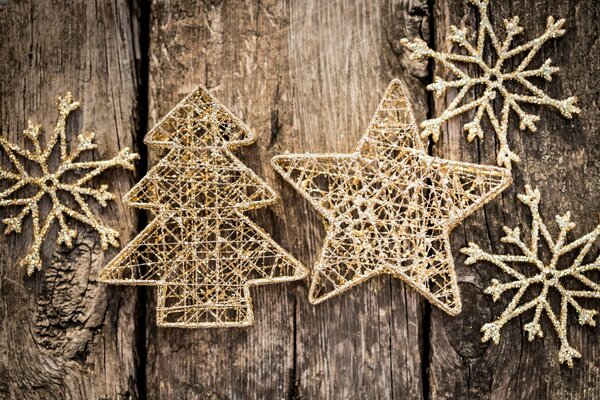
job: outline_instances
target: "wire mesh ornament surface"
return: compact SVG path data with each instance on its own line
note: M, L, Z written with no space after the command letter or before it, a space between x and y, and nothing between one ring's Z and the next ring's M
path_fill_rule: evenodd
M188 327L226 327L251 325L254 319L249 286L303 279L309 272L263 230L244 215L244 211L269 205L277 200L276 194L260 178L232 154L231 149L253 143L255 137L244 123L236 117L202 87L198 87L184 99L146 135L145 143L170 150L125 197L125 204L152 211L156 218L101 271L100 280L108 283L158 286L157 324L161 326Z
M313 270L309 292L309 301L315 304L337 295L375 275L388 273L401 279L414 288L432 303L451 315L459 313L461 309L460 297L449 241L449 231L463 219L502 191L512 182L509 172L502 168L450 161L428 156L419 135L408 97L399 80L392 80L365 134L353 154L309 154L276 156L272 162L274 167L295 189L299 191L325 219L326 235L320 256Z
M593 274L600 270L600 255L590 261L586 259L592 247L600 234L600 224L591 232L573 241L567 239L569 232L575 228L569 212L562 216L556 216L556 221L559 228L558 236L554 239L539 213L540 192L527 185L525 193L518 196L519 200L530 208L532 219L532 223L529 245L522 236L520 228L503 227L506 235L500 240L515 247L520 254L492 254L484 251L473 242L460 251L468 256L465 263L469 265L478 262L490 263L509 276L510 282L502 282L494 278L491 285L484 291L496 301L507 292L515 293L507 307L497 319L484 325L482 329L484 342L491 340L495 343L499 343L501 330L511 319L518 318L525 313L533 311L533 319L522 327L528 334L529 341L543 336L541 320L543 314L547 315L558 337L561 346L558 355L559 362L572 367L574 358L580 358L581 354L570 345L568 338L568 326L569 308L573 309L577 315L579 324L594 326L597 311L584 308L580 303L581 299L589 298L600 299L600 284L593 278ZM560 305L557 309L553 308L550 298L551 291L559 292ZM558 264L570 254L577 255L565 269ZM543 241L550 251L550 257L546 262L541 252ZM568 279L578 282L583 288L573 288ZM534 273L525 272L525 264L533 267Z
M503 40L495 33L488 15L489 0L468 0L479 10L479 21L476 40L472 45L469 40L469 32L467 28L450 27L449 43L455 47L456 53L446 53L431 49L425 41L419 38L412 40L405 39L401 42L410 50L412 59L430 58L441 64L450 72L454 79L446 81L438 76L427 88L439 97L454 89L458 91L454 99L438 117L427 120L421 124L423 137L431 136L434 141L438 140L441 128L446 122L462 114L474 111L473 119L463 126L469 142L477 138L483 139L484 131L481 126L482 119L487 115L498 138L499 146L496 164L511 169L512 162L519 162L519 157L510 150L507 137L509 128L510 117L513 111L519 117L519 129L535 132L540 116L524 111L522 105L541 105L556 108L564 117L570 118L581 110L577 107L577 98L573 96L562 100L554 99L532 82L532 78L539 78L548 81L552 81L552 75L559 71L558 67L552 65L552 60L548 59L539 67L529 68L532 61L543 45L550 40L564 35L564 19L556 20L552 17L548 17L546 31L540 36L521 45L511 48L515 39L522 33L523 29L519 24L519 16L503 21L506 32ZM492 63L484 53L488 42L496 57ZM494 104L501 99L502 107L498 117L495 112ZM468 100L469 93L474 93L476 99ZM482 88L481 94L476 90ZM477 69L479 73L472 75ZM514 65L514 70L508 70Z
M59 227L56 243L72 249L74 240L77 236L77 230L73 222L89 226L98 234L102 250L107 250L109 246L119 247L119 232L105 225L93 212L88 202L93 199L102 207L106 207L109 201L114 199L114 195L108 191L108 185L103 184L98 188L89 186L92 180L109 169L118 167L134 171L134 162L139 156L125 147L114 158L107 160L80 161L81 155L98 147L93 143L95 134L88 132L79 134L77 146L71 148L68 143L66 129L68 116L79 107L79 102L74 102L71 93L67 92L64 96L58 96L59 117L50 137L44 146L40 139L41 127L29 122L23 134L31 145L31 149L19 147L0 134L0 146L12 164L8 169L0 167L0 181L9 185L0 187L0 207L19 207L19 212L15 215L1 220L6 226L5 234L13 232L20 233L26 216L31 215L33 243L19 263L27 268L27 274L31 275L42 267L42 246L55 221ZM47 197L51 203L50 211L45 213L40 205ZM51 160L58 150L58 165L55 169ZM24 195L14 198L20 191ZM35 168L26 168L34 164Z

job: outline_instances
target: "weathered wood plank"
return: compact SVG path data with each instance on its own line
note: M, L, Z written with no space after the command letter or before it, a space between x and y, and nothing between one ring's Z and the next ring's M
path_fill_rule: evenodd
M95 234L79 225L79 235L72 250L56 246L51 239L43 248L44 268L31 278L25 278L25 270L16 264L31 242L31 222L27 222L21 235L12 234L0 237L0 399L137 399L136 368L136 324L135 315L136 293L134 289L110 288L96 283L95 276L100 267L115 254L115 249L103 254ZM80 131L95 131L98 150L94 152L94 158L111 158L122 148L135 146L137 110L136 97L138 78L136 70L137 23L127 2L31 1L0 1L0 51L3 56L0 65L0 131L15 143L24 144L23 130L28 119L41 123L49 135L57 119L56 96L70 90L82 106L70 119L67 137L74 143ZM118 199L102 210L96 203L93 208L108 225L119 229L123 243L130 240L137 222L133 210L125 210ZM115 169L99 179L99 183L108 183L119 199L127 190L135 178L131 173ZM3 154L0 162L7 163L7 157Z
M545 337L530 344L522 326L533 318L530 314L510 323L503 331L500 345L480 343L482 324L496 318L508 304L509 296L494 304L483 291L492 278L499 278L499 272L489 265L464 266L464 258L458 251L469 241L474 241L484 248L500 252L509 249L500 243L503 225L528 227L530 215L516 198L527 183L538 187L542 194L542 212L554 230L554 215L570 210L578 225L574 235L586 234L598 223L598 183L600 176L597 159L600 142L598 123L600 116L597 105L599 90L595 83L599 82L597 24L600 13L598 2L590 0L577 1L545 2L542 9L539 2L531 0L515 0L508 2L493 2L491 15L497 31L503 31L502 19L519 14L525 37L534 38L544 32L548 15L567 18L567 35L544 46L531 65L538 65L548 57L562 70L550 83L538 81L542 88L556 98L578 95L583 112L573 120L565 120L554 110L539 107L541 119L536 134L520 132L517 123L511 124L510 139L511 147L523 160L513 168L514 185L497 199L456 229L453 235L453 251L456 257L464 307L460 315L453 318L434 310L431 321L431 396L436 399L475 398L495 398L499 399L600 398L598 358L600 350L597 328L579 327L572 313L570 341L583 355L572 370L556 361L558 342L548 320L544 320ZM468 144L461 128L468 118L446 125L443 137L435 149L436 153L452 159L495 164L497 144L490 129L484 140ZM463 0L435 1L435 47L444 48L449 25L463 23L473 28L477 21L474 9ZM449 98L435 101L435 115L441 111Z
M283 9L254 2L179 2L157 1L152 5L150 61L150 127L198 83L203 84L258 134L260 143L235 152L245 163L262 177L268 177L270 155L267 148L270 138L264 131L271 126L271 104L278 104L278 66L287 44L280 39L280 32L285 22ZM284 396L290 386L290 372L293 367L293 284L251 288L254 300L255 325L249 328L209 330L205 329L186 330L157 328L153 317L148 322L148 399L181 398L273 398L275 394ZM273 208L264 208L253 214L255 220L279 241L281 216L273 213ZM154 290L150 289L148 314L154 316ZM151 160L156 161L160 155L151 151Z
M518 13L529 37L543 32L547 15L568 16L567 35L541 50L538 61L550 57L563 69L551 84L542 84L557 99L577 93L584 112L573 122L543 108L537 134L519 133L515 124L510 142L523 161L513 168L515 185L459 227L453 234L453 248L461 281L464 312L455 318L433 309L430 322L422 299L400 282L383 276L316 307L308 303L305 283L253 288L257 325L247 329L201 330L158 329L153 322L154 305L148 304L146 374L148 398L424 398L429 390L431 398L600 398L597 328L574 326L570 339L584 355L571 370L554 362L558 344L545 320L546 338L529 344L522 329L527 317L505 327L500 345L481 344L479 328L505 308L506 299L495 305L482 291L498 273L490 266L465 267L458 250L471 240L500 251L501 225L528 225L528 212L515 200L526 182L538 186L545 200L542 211L548 220L569 209L579 223L575 234L585 233L597 224L598 132L598 53L595 26L600 6L591 0L548 3L542 13L533 0L493 4L493 23L501 29L501 19ZM209 87L259 134L258 144L239 152L241 158L283 196L278 206L253 212L252 217L303 262L311 266L319 251L323 233L318 215L268 166L272 156L284 152L350 152L363 131L390 78L402 77L412 92L418 120L426 118L426 95L421 82L430 78L426 65L409 61L398 43L403 36L429 38L427 2L391 0L345 2L285 1L172 2L157 0L152 5L150 63L149 125L154 123L198 82ZM43 248L48 265L32 279L14 264L30 241L26 234L0 238L0 399L137 398L140 383L136 371L136 289L96 285L94 274L114 253L101 254L95 236L83 228L73 252L50 245ZM128 4L0 1L0 28L4 60L0 65L0 130L18 143L25 122L29 117L49 128L55 123L55 95L70 89L83 104L69 132L71 138L82 129L97 131L98 157L111 157L119 148L134 145L139 124L138 94L139 22ZM496 144L492 136L471 146L464 139L463 120L449 124L433 152L446 158L495 164ZM443 47L448 26L463 20L472 27L477 19L473 9L463 0L434 1L435 44ZM106 222L120 228L123 242L131 238L136 228L135 210L125 210L118 201L102 212ZM104 178L121 197L131 185L132 177L118 170ZM446 99L434 102L435 111L443 108ZM154 301L153 289L148 289L150 303ZM161 156L151 153L151 163ZM428 366L429 380L422 380Z
M279 205L255 212L252 216L284 246L309 266L319 252L322 235L321 223L310 207L275 175L269 164L271 157L284 151L349 152L362 134L390 79L402 75L408 65L416 75L426 75L426 70L400 56L399 39L427 27L425 2L415 2L412 6L400 1L321 2L315 1L278 1L179 2L157 1L153 3L151 23L150 74L150 125L154 123L197 83L204 84L258 133L258 144L241 151L241 159L283 195ZM305 283L254 288L256 325L245 329L187 331L156 328L151 317L148 324L148 398L218 398L346 398L422 398L421 363L421 299L399 282L384 277L373 280L343 297L316 307L308 304ZM419 118L425 115L425 93L419 81L411 78L407 83L414 92ZM160 155L154 153L151 158L156 161Z
M293 124L289 133L281 135L276 151L324 153L331 152L347 153L352 151L363 134L390 80L395 77L404 78L403 61L410 66L409 62L398 57L399 39L421 28L426 7L424 3L415 2L412 6L399 1L329 1L301 1L290 6L290 74L294 88L292 104ZM422 299L399 281L383 275L367 282L339 297L314 306L307 302L304 286L297 305L297 360L298 394L307 398L422 398L421 339ZM320 252L322 237L320 218L304 200L287 185L281 185L282 204L286 210L286 223L293 222L288 229L304 241L303 259L311 266ZM423 86L417 80L408 80L420 118L425 114ZM290 219L290 209L297 209L303 213Z

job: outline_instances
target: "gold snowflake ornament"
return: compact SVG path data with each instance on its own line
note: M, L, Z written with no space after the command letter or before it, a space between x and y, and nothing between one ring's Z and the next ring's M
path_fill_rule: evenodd
M421 125L423 137L431 136L434 141L438 140L442 125L451 119L467 112L474 112L472 120L464 126L469 142L476 138L483 139L482 118L487 115L497 136L499 143L499 151L497 157L497 165L510 169L513 162L519 162L519 157L509 149L507 137L511 111L516 113L520 121L519 129L535 132L540 116L524 111L523 105L543 105L555 108L566 118L572 118L573 113L579 113L576 96L561 100L552 98L530 80L536 77L550 81L559 68L552 65L551 59L547 59L541 66L532 68L530 64L542 46L548 41L564 34L564 19L557 20L548 16L546 30L541 36L511 49L514 40L523 30L516 16L509 20L504 20L505 34L504 39L500 39L493 30L488 15L489 0L468 0L478 8L480 16L476 41L472 44L469 40L470 33L466 27L460 28L451 25L449 40L451 44L458 47L460 53L448 53L432 50L425 41L419 38L412 40L403 39L403 45L410 50L412 59L430 58L438 62L448 70L454 79L446 81L438 76L427 88L438 96L444 95L448 89L458 90L456 97L438 117L424 121ZM488 41L496 54L495 61L490 62L483 52ZM501 98L501 111L497 116L493 104ZM475 94L475 100L468 99L469 92ZM514 88L522 88L516 92L510 90ZM471 71L479 71L475 76ZM514 65L514 70L508 70Z
M155 215L151 223L100 272L99 279L105 283L158 286L157 321L158 326L193 328L202 327L238 327L252 325L254 318L250 286L303 279L308 273L307 269L276 243L266 232L244 215L245 211L272 204L278 199L273 190L251 170L233 155L232 149L253 143L256 137L243 122L236 117L205 89L200 86L187 96L145 136L145 143L170 150L124 198L125 204L152 211Z
M139 157L124 147L114 159L97 161L77 161L81 154L97 147L93 142L94 133L84 133L78 136L77 146L71 151L67 145L66 122L69 114L79 107L79 103L73 101L71 93L67 93L64 97L58 97L59 118L45 148L39 138L41 129L30 121L23 133L32 145L29 149L19 147L0 135L0 145L13 166L6 169L0 167L0 181L7 183L0 190L0 207L16 207L21 210L15 215L2 220L6 227L6 234L13 232L20 233L25 217L32 215L33 244L19 263L26 266L29 275L42 267L41 248L48 233L54 222L58 222L59 230L56 243L71 248L78 232L71 222L75 221L87 225L94 229L99 236L102 250L106 250L109 245L118 246L119 232L104 225L100 219L94 215L88 203L89 199L94 199L104 208L114 197L105 184L97 188L88 186L92 180L110 168L117 167L134 170L133 161ZM58 144L60 162L57 169L51 168L49 161ZM43 198L49 198L52 206L45 218L40 206ZM31 197L13 197L20 191L26 192ZM27 171L31 162L36 165L35 172ZM71 197L71 205L64 200L67 196Z
M540 321L542 314L546 314L560 341L559 361L573 367L573 359L581 356L577 350L570 346L568 339L568 321L569 307L576 312L579 324L595 326L594 317L598 312L582 307L578 299L591 298L600 298L600 285L589 276L593 271L600 271L600 256L588 263L586 259L590 249L600 234L600 225L586 235L571 242L567 241L567 235L576 225L571 221L569 212L555 218L559 228L558 238L553 239L542 219L539 212L540 192L526 185L526 193L518 196L519 200L530 208L532 216L531 235L528 246L522 238L520 229L504 227L506 236L502 238L502 242L515 246L521 254L515 255L498 255L485 252L478 245L471 243L460 251L468 256L465 264L469 265L479 261L488 262L496 266L510 277L509 282L501 282L496 279L492 279L492 285L484 291L496 302L506 291L514 291L514 295L507 308L495 321L485 324L482 328L483 335L482 342L492 340L497 344L500 339L500 330L511 320L528 311L533 310L533 319L523 326L531 342L535 337L544 336ZM567 268L559 268L559 262L562 257L571 254L577 255ZM554 291L560 295L560 304L557 310L552 307L549 295ZM541 258L540 249L544 240L550 251L550 259L545 261ZM529 264L536 273L528 274L515 267ZM579 288L573 289L570 281L578 282Z
M316 208L325 220L326 236L319 259L314 267L309 293L309 301L315 304L343 292L376 275L388 273L405 281L435 305L453 316L461 310L461 301L449 241L449 233L453 227L508 186L511 181L510 173L502 168L450 161L427 155L418 132L406 91L398 80L394 80L389 86L366 132L355 151L350 154L309 154L276 156L272 162L275 169Z

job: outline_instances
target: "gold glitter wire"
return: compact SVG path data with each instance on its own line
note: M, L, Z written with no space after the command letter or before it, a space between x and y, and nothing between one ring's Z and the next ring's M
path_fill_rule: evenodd
M78 145L70 151L66 135L66 124L68 116L79 107L79 102L74 102L70 92L58 99L59 118L44 149L39 138L42 128L29 121L23 135L29 140L33 149L21 148L0 134L0 146L13 166L8 169L0 168L0 181L10 182L7 188L0 190L0 207L17 207L21 210L15 215L1 220L6 226L6 234L13 232L20 233L26 217L31 213L33 243L24 257L20 260L20 264L26 267L29 276L42 267L42 246L48 233L54 222L58 222L59 230L56 243L71 248L78 232L71 223L75 221L88 226L95 230L99 236L102 250L107 250L109 245L119 247L119 232L104 225L94 214L87 201L94 199L101 207L107 207L107 202L114 199L114 195L108 191L108 186L104 184L98 188L86 186L95 178L110 168L117 167L134 170L134 162L139 156L134 153L130 153L128 148L123 148L113 159L96 161L77 161L82 153L96 149L97 145L93 143L94 133L83 133L78 136ZM60 163L56 169L51 168L49 160L58 144ZM45 197L51 200L51 208L44 220L40 204ZM35 187L36 192L29 197L14 197L20 190ZM37 165L38 173L29 173L23 160ZM71 206L65 202L61 192L66 193L75 201ZM86 172L79 178L68 180L69 175L74 175L79 171Z
M427 155L418 132L406 90L398 80L392 80L365 134L352 154L312 154L275 156L271 164L322 216L326 227L326 236L320 256L314 267L309 292L309 301L315 304L337 295L378 274L388 273L403 280L435 305L453 316L461 311L461 301L449 241L449 231L467 216L497 195L511 183L511 176L507 169L445 160Z
M506 291L514 291L514 296L502 314L495 321L482 325L483 342L492 341L499 344L501 329L512 319L517 317L533 309L533 319L523 327L528 334L529 341L543 336L541 317L543 313L547 315L560 341L559 361L573 367L573 358L580 358L581 354L568 343L568 307L573 308L577 315L579 324L595 326L594 318L597 312L583 308L577 299L590 298L600 298L600 285L585 274L600 270L600 256L590 263L585 260L592 246L600 234L600 225L586 235L571 242L567 242L567 235L576 225L571 220L571 216L569 212L562 216L556 216L559 232L557 238L553 239L539 212L540 192L527 185L524 193L518 196L519 200L530 208L532 217L531 236L529 245L522 239L520 229L504 227L505 236L500 240L517 248L520 254L516 255L491 254L484 251L476 244L471 243L460 251L468 256L465 264L470 265L480 261L493 264L510 277L510 281L505 283L494 278L485 292L496 302ZM563 256L575 252L578 248L580 252L567 268L559 269L559 262ZM560 294L560 306L558 311L553 310L549 297L553 289ZM547 244L551 256L549 262L542 260L539 253L542 239ZM579 282L585 286L585 290L568 289L564 284L568 278ZM528 263L536 270L534 274L529 275L514 267ZM528 291L535 295L529 300L525 300ZM542 288L536 296L537 291L535 287Z
M512 109L520 119L520 129L535 132L540 116L525 112L521 105L542 105L556 108L565 117L570 119L574 113L580 113L575 96L560 101L551 97L529 80L536 77L551 81L553 74L559 71L558 67L552 65L551 59L547 59L541 66L532 69L528 68L541 47L549 40L560 37L566 32L563 28L565 19L555 21L553 17L548 17L546 31L539 37L511 49L512 41L524 30L519 25L519 16L503 21L506 32L504 40L499 39L493 29L488 16L489 0L469 0L478 10L480 15L476 43L472 45L469 40L470 32L466 27L460 28L451 25L448 39L452 47L457 46L465 54L440 52L431 49L426 42L419 38L411 40L403 39L402 44L411 51L411 59L431 58L445 67L455 79L447 81L437 76L427 88L439 97L447 93L448 89L459 91L454 99L438 117L427 120L421 124L423 137L431 136L434 141L438 140L441 128L448 120L473 110L475 113L472 120L464 125L469 143L477 137L483 140L482 118L487 115L497 136L499 143L497 165L510 169L513 162L519 162L519 157L509 149L507 137ZM484 54L485 45L488 40L496 55L496 60L492 63ZM499 95L502 99L502 107L499 118L495 113L493 103ZM525 55L512 71L504 71L513 63L507 62L521 55ZM524 89L526 93L512 93L507 85L511 82ZM468 93L475 93L476 99L467 100ZM482 71L476 76L468 75L475 70ZM483 94L478 94L476 88L483 86ZM460 68L461 63L468 68Z
M155 216L151 223L101 271L99 279L106 283L158 286L157 325L190 328L199 327L235 327L252 325L254 318L249 286L304 279L309 272L263 230L244 215L245 211L273 204L277 199L276 194L260 178L232 154L231 149L253 143L256 138L245 124L236 117L205 89L199 86L185 98L146 135L145 144L166 148L170 150L125 197L125 203L134 207L150 210Z

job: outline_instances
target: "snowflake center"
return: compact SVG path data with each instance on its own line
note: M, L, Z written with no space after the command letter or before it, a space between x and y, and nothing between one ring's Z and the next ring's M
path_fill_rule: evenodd
M41 183L40 185L42 189L46 192L55 192L59 183L57 176L54 174L44 176L40 181Z
M557 285L559 281L560 275L558 270L546 267L541 271L541 275L540 277L544 280L542 281L546 282L552 286L556 286Z
M492 69L486 74L484 78L487 80L488 84L489 87L494 88L498 88L502 85L503 81L503 75L496 69Z

